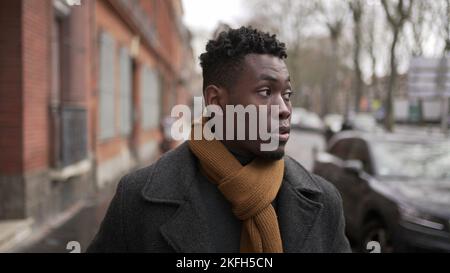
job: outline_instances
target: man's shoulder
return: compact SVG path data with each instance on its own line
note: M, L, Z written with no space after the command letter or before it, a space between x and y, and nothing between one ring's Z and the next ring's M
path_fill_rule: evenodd
M190 181L187 178L195 176L195 158L189 150L187 143L184 143L175 149L164 154L154 163L146 167L131 172L122 178L119 187L128 192L131 191L140 192L144 191L150 194L171 195L176 192L186 190L189 185L182 185L183 181ZM320 193L322 199L332 203L341 202L341 198L335 186L323 178L308 171L298 162L289 156L285 156L285 179L295 187L311 193Z
M119 187L123 189L130 190L134 190L132 189L138 190L142 189L146 182L150 176L154 169L155 163L154 163L150 165L136 170L134 170L128 173L122 177L119 183Z
M159 191L165 189L170 189L175 190L176 188L172 184L182 181L180 178L188 174L192 173L192 169L194 168L192 155L189 151L188 145L184 143L174 149L164 154L156 161L150 165L133 171L123 176L119 184L120 189L126 192L140 192L145 191L149 192L153 190Z
M294 159L286 155L285 160L287 176L291 183L307 191L313 192L317 192L321 194L323 200L327 200L332 203L341 202L341 198L339 193L335 186L331 183L322 177L315 174L309 171L302 165Z

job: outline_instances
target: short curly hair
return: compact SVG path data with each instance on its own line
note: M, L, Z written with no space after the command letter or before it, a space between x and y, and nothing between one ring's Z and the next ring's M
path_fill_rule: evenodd
M242 62L245 56L249 54L267 54L275 56L281 59L287 58L287 50L285 44L279 41L275 35L260 31L251 27L241 27L237 29L229 29L218 34L217 38L208 41L206 48L206 52L200 55L200 62L203 72L203 91L209 86L213 84L221 87L230 88L235 83L240 70L242 67Z

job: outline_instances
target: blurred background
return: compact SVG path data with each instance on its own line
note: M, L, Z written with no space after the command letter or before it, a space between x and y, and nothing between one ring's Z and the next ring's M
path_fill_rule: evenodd
M449 140L450 54L450 0L277 0L4 0L0 5L0 252L73 252L68 242L76 241L84 252L97 230L121 176L132 170L152 163L162 154L179 144L170 138L171 110L175 104L193 105L193 96L202 96L202 80L198 57L204 50L207 41L228 28L249 25L276 34L288 47L287 62L294 88L291 138L286 152L311 171L326 178L338 188L343 199L348 235L355 251L368 251L367 242L378 241L383 252L408 251L450 251L450 144Z

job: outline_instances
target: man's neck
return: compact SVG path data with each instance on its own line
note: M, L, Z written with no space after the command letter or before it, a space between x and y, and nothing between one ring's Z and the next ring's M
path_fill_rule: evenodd
M240 150L231 146L229 142L223 141L222 142L227 149L240 163L240 164L244 166L250 163L255 157L254 155L246 154Z

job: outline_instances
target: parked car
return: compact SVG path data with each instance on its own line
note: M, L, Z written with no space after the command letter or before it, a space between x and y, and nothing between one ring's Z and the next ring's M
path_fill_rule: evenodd
M340 131L341 131L344 121L344 117L342 115L336 114L329 114L324 117L324 123L326 127L330 129L333 133L337 133Z
M373 132L378 131L381 129L377 126L377 122L373 114L369 113L350 113L346 118L344 121L343 126L343 130L346 129L350 129L367 132Z
M324 132L325 128L325 126L319 115L313 112L311 112L303 108L295 108L292 110L291 119L291 125L293 128L297 128L302 130L320 132Z
M327 152L318 154L312 171L334 184L342 196L346 223L346 232L353 245L357 249L364 251L369 241L379 241L382 252L403 251L441 251L450 252L450 144L448 140L385 134L372 134L355 131L345 131L334 136L329 143Z
M331 139L334 135L342 130L344 125L344 118L342 115L336 114L328 114L323 118L325 127L324 136L327 142Z

